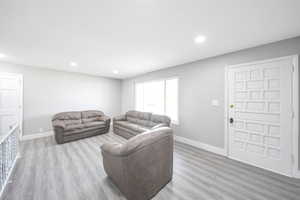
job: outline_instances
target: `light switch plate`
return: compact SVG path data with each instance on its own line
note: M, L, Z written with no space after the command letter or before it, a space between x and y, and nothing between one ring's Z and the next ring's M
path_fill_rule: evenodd
M214 106L219 106L219 100L215 99L214 98L211 102L211 105Z

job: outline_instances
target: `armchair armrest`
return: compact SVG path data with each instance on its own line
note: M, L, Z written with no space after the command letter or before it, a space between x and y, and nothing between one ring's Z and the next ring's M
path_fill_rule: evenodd
M53 119L52 124L54 128L58 127L64 129L65 129L66 126L64 122L60 120L54 120Z
M151 130L152 130L163 127L168 127L168 125L164 123L160 123L156 125L151 128Z
M117 143L105 143L107 144L103 144L101 147L101 149L102 151L107 153L111 155L118 156L122 156L122 145Z
M122 121L126 120L126 116L124 115L119 115L121 116L117 116L113 118L113 121Z

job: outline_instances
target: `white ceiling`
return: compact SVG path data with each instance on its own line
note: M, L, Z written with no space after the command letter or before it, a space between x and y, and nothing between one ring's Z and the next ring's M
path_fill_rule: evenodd
M0 0L0 53L8 55L2 61L66 71L75 71L89 74L119 78L124 78L200 59L288 38L300 35L300 0ZM207 41L202 44L194 45L194 39L199 33L207 36ZM77 67L69 67L69 61L78 63ZM118 75L111 73L115 68L119 71Z

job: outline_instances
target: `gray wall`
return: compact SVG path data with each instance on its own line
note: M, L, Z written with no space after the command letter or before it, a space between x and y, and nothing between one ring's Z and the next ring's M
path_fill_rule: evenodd
M203 60L170 68L157 71L133 78L122 81L122 112L132 109L134 109L134 81L143 81L165 77L178 76L180 80L179 85L179 118L180 124L175 127L175 134L181 136L204 143L218 147L224 148L224 77L225 79L224 71L226 65L236 64L277 57L300 54L300 37L295 38L257 47L236 52ZM220 103L220 107L215 107L211 106L211 99L218 99Z
M23 103L24 109L24 133L25 135L48 131L52 129L51 124L51 117L56 113L64 111L95 109L103 110L109 116L119 115L121 110L121 81L116 79L112 79L85 75L81 75L76 73L70 73L44 69L12 64L0 63L0 72L4 72L19 73L23 74L24 84L24 99Z

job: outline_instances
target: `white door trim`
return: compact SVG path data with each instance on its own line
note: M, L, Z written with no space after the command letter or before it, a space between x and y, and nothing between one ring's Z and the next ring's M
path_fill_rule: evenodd
M224 128L225 132L224 137L224 149L226 153L226 156L229 157L229 153L228 134L228 123L229 119L228 108L228 104L229 86L228 81L229 81L228 77L229 65L227 66L225 66L225 74L224 93L225 94L224 101Z
M10 76L17 77L19 79L20 83L20 101L19 99L21 108L20 111L20 117L19 115L20 119L19 125L20 133L19 138L21 139L23 135L23 109L24 111L23 104L23 75L18 73L11 73L1 72L0 75L3 76Z
M293 154L293 177L298 178L300 178L300 174L299 155L299 107L299 57L300 56L297 55L293 56L293 65L294 63L293 72L293 112L293 139L292 150Z
M293 155L290 155L293 157L292 162L293 160L292 167L293 167L292 172L292 176L296 178L300 178L299 154L299 55L293 55L289 56L263 60L245 63L234 65L229 65L225 66L225 80L224 89L225 93L224 102L224 126L225 130L224 141L224 149L225 147L227 157L229 157L229 145L228 141L229 137L228 124L229 117L228 112L228 101L229 95L228 90L229 86L228 81L228 73L229 69L237 67L245 66L253 64L260 64L289 58L293 60L294 69L293 76L293 84L292 82L293 92L292 90L293 95L292 99L293 103L293 115L294 113L292 131L293 129L292 138L292 151ZM268 170L270 169L265 169Z

